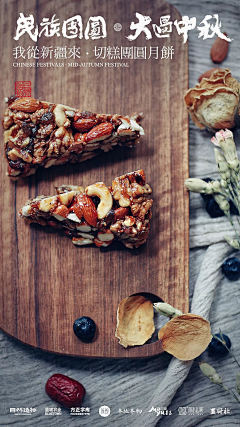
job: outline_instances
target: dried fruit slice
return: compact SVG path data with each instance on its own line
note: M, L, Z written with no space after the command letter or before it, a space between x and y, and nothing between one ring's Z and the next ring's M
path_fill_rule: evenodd
M212 337L210 323L200 316L194 314L188 313L176 317L172 319L159 331L158 336L162 343L163 349L177 358L184 361L191 360L199 356L207 347L211 341Z
M139 345L143 345L148 339L150 339L155 329L154 323L153 319L154 315L153 305L151 301L142 296L138 295L125 298L120 302L117 313L117 327L115 335L119 339L119 343L124 347Z
M152 191L148 184L145 183L145 173L141 170L116 178L113 182L111 187L107 187L104 183L98 183L88 186L85 190L81 187L69 185L63 185L57 188L57 195L48 197L42 196L28 200L19 212L20 216L25 218L29 222L36 222L42 225L48 224L57 229L63 229L64 233L72 237L72 242L76 245L81 246L95 243L96 247L105 247L110 245L114 239L122 242L126 247L131 248L138 247L146 242L150 228L151 208L153 201L147 197ZM128 202L128 208L119 207L119 194L125 190L125 198Z
M75 163L91 159L103 151L107 152L115 146L120 145L133 147L144 132L139 123L141 116L135 113L132 117L118 115L98 114L87 111L82 111L63 105L38 100L34 98L21 98L9 97L7 100L8 106L5 111L2 123L4 128L5 156L8 162L8 175L14 179L34 174L39 165L45 168L70 162Z

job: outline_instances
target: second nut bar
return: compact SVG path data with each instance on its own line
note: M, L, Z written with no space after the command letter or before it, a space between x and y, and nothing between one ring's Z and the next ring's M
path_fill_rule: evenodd
M96 183L85 188L77 186L67 185L63 185L57 188L57 195L48 197L44 196L38 196L37 198L28 200L19 212L20 216L25 218L29 223L34 222L43 225L49 225L55 228L63 231L72 238L72 242L76 245L86 245L94 243L99 247L105 247L110 245L114 239L120 241L128 248L137 248L146 242L150 228L151 208L154 200L147 198L152 191L150 187L147 183L143 169L134 172L115 178L112 183L111 187L107 187L103 182Z

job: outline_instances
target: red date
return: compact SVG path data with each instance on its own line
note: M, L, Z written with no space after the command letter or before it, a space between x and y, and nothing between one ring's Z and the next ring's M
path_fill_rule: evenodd
M75 380L67 376L60 374L53 374L48 380L45 387L46 392L50 398L54 400L59 403L65 407L69 408L74 407L80 407L83 401L86 391L82 384Z

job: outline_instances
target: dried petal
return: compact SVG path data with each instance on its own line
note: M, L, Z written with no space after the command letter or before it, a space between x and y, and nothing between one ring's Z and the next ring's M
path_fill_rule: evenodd
M189 313L174 318L167 323L159 332L158 336L162 343L163 349L177 358L181 360L191 360L197 357L205 350L212 339L212 336L209 322L200 316Z
M190 88L186 93L184 98L190 116L193 121L199 128L204 129L205 127L213 129L220 129L225 128L232 129L235 125L235 115L239 100L240 83L234 78L233 78L229 69L223 70L215 70L209 78L205 78L198 84L194 88Z
M139 295L135 296L128 297L122 300L119 305L117 315L117 327L115 335L120 340L119 343L125 347L129 346L142 345L151 337L155 329L153 318L154 314L153 305L151 301Z

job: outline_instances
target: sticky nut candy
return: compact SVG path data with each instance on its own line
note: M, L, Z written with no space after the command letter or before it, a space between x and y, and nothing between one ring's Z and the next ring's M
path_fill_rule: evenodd
M141 116L136 113L130 116L99 114L62 105L30 98L10 97L6 99L7 105L2 121L4 132L5 156L8 163L8 175L14 180L34 174L39 165L46 168L56 165L60 165L69 162L73 163L82 162L90 159L101 153L111 150L118 145L131 147L135 145L144 131L139 123Z
M82 384L75 380L67 376L60 374L53 374L48 380L45 387L46 392L50 398L67 408L76 407L81 407L86 391Z
M149 233L151 213L151 207L154 200L147 198L152 191L150 187L147 183L143 169L115 178L113 181L111 187L107 187L103 182L98 182L85 188L77 186L63 185L57 188L57 194L53 196L38 196L37 198L28 200L19 213L29 223L34 222L43 225L49 225L58 230L63 230L64 233L72 238L72 242L78 246L90 245L94 243L97 247L107 247L115 240L119 240L128 248L137 248L146 242Z

